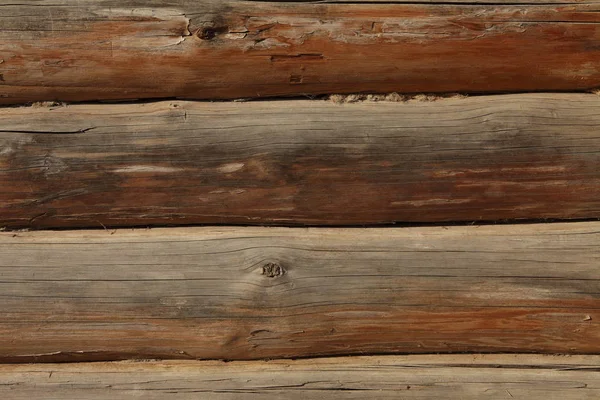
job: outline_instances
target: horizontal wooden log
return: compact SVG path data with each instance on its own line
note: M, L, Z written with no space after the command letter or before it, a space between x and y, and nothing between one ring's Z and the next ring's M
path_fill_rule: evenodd
M357 92L469 92L585 90L600 87L600 6L598 2L565 1L561 4L533 1L529 4L505 4L512 2L500 0L493 6L482 4L387 4L366 1L362 4L242 1L234 0L79 0L29 0L0 3L0 105L45 100L79 101L105 99L179 98L216 99Z
M451 352L501 352L598 353L600 349L600 275L599 268L600 222L538 225L410 228L177 228L141 230L0 233L0 362L112 360L131 358L251 359L360 354Z
M555 399L576 400L600 398L600 358L596 356L463 355L438 355L434 356L416 356L360 357L312 360L225 363L188 361L97 363L34 365L0 365L0 395L10 400L26 400L44 398L67 400L122 399L141 398L150 400L175 399L308 399L442 399L454 400L507 399L512 398L538 400Z
M553 218L600 218L600 97L589 94L532 94L445 99L431 102L337 104L321 101L293 101L230 103L167 102L127 105L89 105L3 109L0 119L0 227L21 228L141 226L157 224L287 224L342 225Z

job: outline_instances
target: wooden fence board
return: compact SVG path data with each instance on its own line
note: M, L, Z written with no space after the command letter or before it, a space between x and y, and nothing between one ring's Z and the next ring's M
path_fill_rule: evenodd
M178 98L215 99L358 92L470 92L584 90L600 87L600 24L599 2L564 1L560 3L532 1L527 4L499 1L495 4L446 4L387 4L368 1L356 4L333 3L220 1L212 0L79 0L31 0L18 2L0 1L0 105L45 100L79 101L105 99Z
M600 349L600 252L600 222L493 226L406 228L174 228L143 230L36 232L0 232L0 362L112 360L134 358L248 359L358 354L452 352L497 352L598 353Z
M287 101L232 103L167 102L139 104L6 108L0 114L0 228L96 227L192 224L273 224L346 225L526 219L600 218L600 97L590 94L530 94L444 99L432 102L335 104L323 101Z

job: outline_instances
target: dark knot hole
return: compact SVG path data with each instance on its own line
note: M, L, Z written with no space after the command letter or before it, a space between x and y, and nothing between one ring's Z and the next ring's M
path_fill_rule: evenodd
M283 275L285 272L282 266L277 263L274 263L270 262L263 265L262 270L262 275L264 275L267 277L271 278L275 278Z

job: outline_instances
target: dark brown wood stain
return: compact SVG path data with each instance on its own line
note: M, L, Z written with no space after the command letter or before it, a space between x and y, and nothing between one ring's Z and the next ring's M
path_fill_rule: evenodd
M594 95L531 95L523 95L441 99L433 102L334 104L322 101L288 101L260 103L213 103L165 102L129 105L90 105L7 109L0 117L2 129L0 140L0 226L11 228L57 228L200 224L345 225L502 220L600 218L600 120L596 112L600 99Z

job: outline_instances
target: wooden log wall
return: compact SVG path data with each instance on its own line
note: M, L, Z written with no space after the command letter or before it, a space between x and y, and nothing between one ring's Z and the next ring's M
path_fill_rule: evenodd
M327 0L323 1L195 0L0 0L0 398L5 399L172 399L338 399L598 399L600 394L600 112L600 1L556 0Z
M433 356L339 358L335 359L230 363L175 361L168 362L67 364L0 366L0 395L13 400L25 400L44 398L50 393L60 400L81 400L128 399L140 397L150 400L174 399L178 400L203 399L211 400L232 399L316 399L439 399L457 400L472 399L560 399L569 400L596 399L600 396L598 364L600 360L597 356L580 357L574 356L437 355Z
M212 0L29 0L20 2L0 1L0 103L8 104L45 100L72 101L161 98L225 99L251 97L288 96L357 92L486 92L587 90L600 87L600 48L600 3L596 0L583 3L578 1L498 0L492 4L481 1L422 2L416 3L365 1L352 2L324 1L319 2Z
M0 226L12 228L95 227L194 224L275 224L344 225L496 220L600 218L600 96L589 94L528 94L400 102L343 104L321 101L291 101L232 103L162 102L146 104L91 105L9 108L0 113L0 200Z
M505 352L593 353L600 347L600 269L600 223L580 223L491 226L348 229L239 227L173 228L141 230L0 233L1 311L0 362L98 360L137 358L230 359L292 358L313 356L400 353Z

